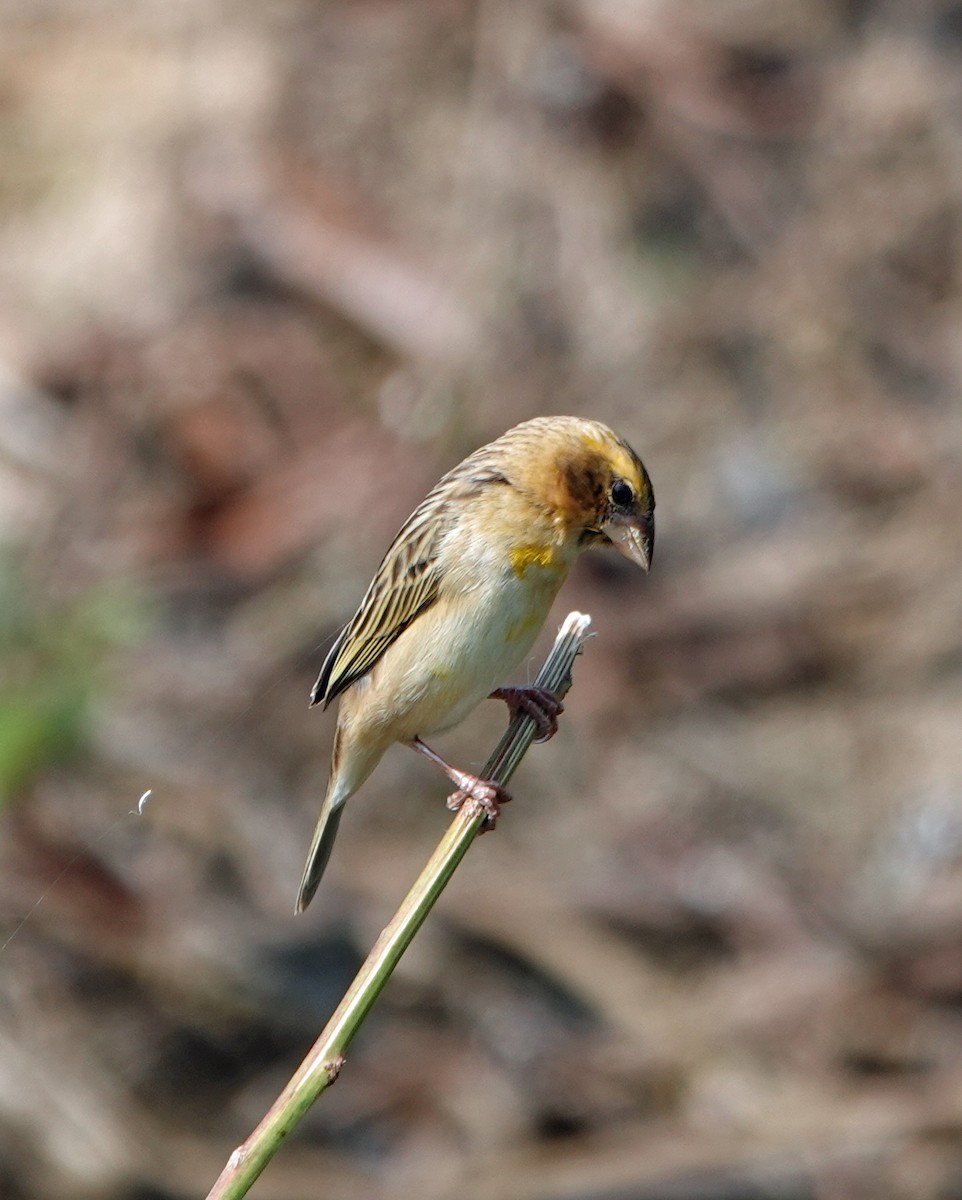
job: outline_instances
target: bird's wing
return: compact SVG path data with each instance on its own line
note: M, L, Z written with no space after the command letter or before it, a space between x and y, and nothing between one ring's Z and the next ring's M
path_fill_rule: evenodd
M326 705L374 666L388 648L415 619L437 602L443 575L438 559L440 545L466 503L471 503L483 489L493 486L511 486L499 465L496 442L480 448L444 476L405 522L381 563L355 615L339 635L325 659L311 694L312 705L322 701Z
M453 519L446 511L445 498L435 489L410 517L398 534L384 558L354 617L341 632L325 659L311 695L312 705L321 701L326 705L359 678L368 672L403 631L438 599L441 577L437 555L440 541Z

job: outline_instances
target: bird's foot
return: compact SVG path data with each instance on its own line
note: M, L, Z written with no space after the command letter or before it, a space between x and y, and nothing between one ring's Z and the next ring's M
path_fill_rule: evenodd
M456 771L451 776L459 788L447 798L446 805L450 811L459 812L468 802L486 814L480 829L481 833L495 829L501 806L511 800L510 794L501 786L491 781L483 780L464 772Z
M490 780L485 780L454 767L423 742L419 737L414 737L410 744L416 751L436 764L455 783L458 790L449 796L446 803L449 810L457 812L468 802L486 813L480 832L485 832L495 828L501 805L510 801L511 796L504 788Z
M548 741L558 730L558 717L564 712L564 706L549 690L538 687L507 686L499 688L490 694L489 698L502 700L508 705L512 719L520 713L530 716L536 723L538 728L538 735L535 740L540 743Z

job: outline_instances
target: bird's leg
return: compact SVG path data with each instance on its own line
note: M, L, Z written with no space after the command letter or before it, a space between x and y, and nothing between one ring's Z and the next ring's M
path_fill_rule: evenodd
M412 748L438 766L456 785L458 790L448 797L446 803L449 810L458 812L467 800L475 802L487 814L480 831L485 832L495 828L501 805L511 800L510 794L499 785L455 768L419 738L415 736L409 744Z
M558 717L565 711L562 703L547 689L531 686L509 686L498 688L490 694L489 698L502 700L508 705L512 720L519 712L528 715L535 721L538 727L538 735L535 739L538 743L548 741L558 731Z

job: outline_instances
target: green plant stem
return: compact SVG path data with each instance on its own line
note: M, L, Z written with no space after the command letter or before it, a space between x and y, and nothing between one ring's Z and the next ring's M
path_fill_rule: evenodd
M486 815L479 805L470 801L464 804L390 923L385 927L337 1009L300 1067L250 1136L234 1151L206 1200L238 1200L246 1194L289 1133L294 1129L319 1095L335 1081L344 1062L345 1051L402 956L476 836ZM574 611L565 619L535 684L561 698L570 688L572 664L587 636L590 617ZM521 761L538 731L534 719L521 713L514 717L480 773L481 778L505 785Z

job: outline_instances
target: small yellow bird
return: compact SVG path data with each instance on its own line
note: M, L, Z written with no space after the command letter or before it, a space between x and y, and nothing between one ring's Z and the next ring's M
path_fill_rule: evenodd
M341 697L329 782L298 894L297 911L303 911L313 897L329 858L344 804L366 780L390 745L404 742L436 763L458 787L447 803L455 809L469 796L486 808L491 826L507 796L499 786L452 767L420 739L456 726L487 696L534 716L543 741L554 733L562 706L550 693L534 688L497 686L526 657L575 558L593 544L611 544L647 572L654 546L654 493L644 465L627 443L601 422L557 415L525 421L473 453L444 476L404 524L386 554L356 612L328 653L310 697L313 704Z

